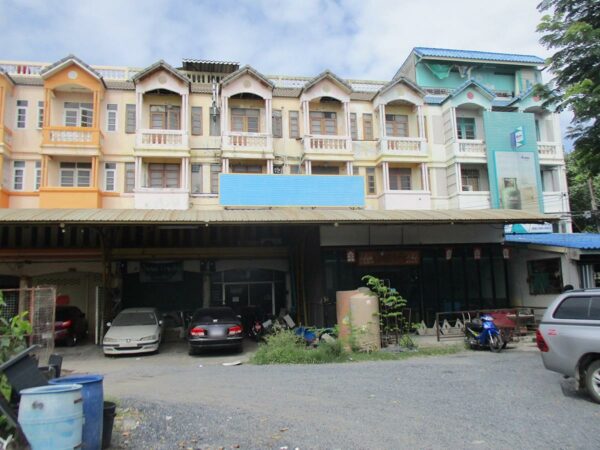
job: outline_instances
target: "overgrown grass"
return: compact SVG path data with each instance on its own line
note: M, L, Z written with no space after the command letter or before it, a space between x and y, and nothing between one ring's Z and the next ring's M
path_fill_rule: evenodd
M339 340L331 343L322 342L316 347L307 347L302 338L295 335L293 331L283 330L267 337L267 342L260 345L258 351L250 358L250 363L258 365L277 364L313 364L336 363L367 361L398 360L419 356L432 356L453 354L465 350L460 346L429 347L413 351L397 352L349 352L344 350Z

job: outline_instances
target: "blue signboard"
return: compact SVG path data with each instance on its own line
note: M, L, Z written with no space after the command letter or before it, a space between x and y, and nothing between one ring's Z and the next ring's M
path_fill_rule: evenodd
M227 174L226 174L220 174L220 205L225 206L241 206L264 207L274 206L339 207L364 207L365 203L364 184L364 176L308 175Z

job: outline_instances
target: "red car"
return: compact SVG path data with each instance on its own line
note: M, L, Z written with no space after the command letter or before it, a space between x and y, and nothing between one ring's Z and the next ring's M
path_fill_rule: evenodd
M79 341L86 337L88 330L88 324L84 313L78 308L74 306L56 306L55 319L55 336L54 334L55 343L60 343L65 344L68 346L73 346Z

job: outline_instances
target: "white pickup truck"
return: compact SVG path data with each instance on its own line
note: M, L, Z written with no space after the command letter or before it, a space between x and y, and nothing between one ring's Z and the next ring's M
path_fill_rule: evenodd
M541 351L544 365L548 369L576 379L578 389L586 389L595 402L600 403L600 289L581 290L567 291L554 300L545 313L536 333L537 346Z

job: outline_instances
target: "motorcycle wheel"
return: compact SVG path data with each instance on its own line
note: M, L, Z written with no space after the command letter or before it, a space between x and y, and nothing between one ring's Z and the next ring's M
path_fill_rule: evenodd
M497 353L501 351L504 345L502 339L499 334L490 334L489 337L489 346L491 351L495 353Z

